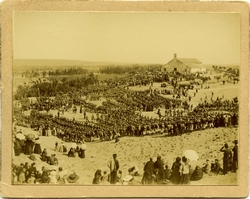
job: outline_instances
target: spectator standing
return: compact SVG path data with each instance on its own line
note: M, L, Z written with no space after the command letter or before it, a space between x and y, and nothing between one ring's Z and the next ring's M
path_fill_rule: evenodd
M108 166L110 170L110 182L111 184L115 184L117 181L117 172L119 168L119 161L117 159L117 154L113 154L113 158L112 159L109 163Z
M224 153L223 160L223 173L224 175L228 173L227 172L229 171L229 164L231 157L232 159L232 154L231 149L230 151L227 143L223 144L225 145L219 150Z
M233 166L232 171L235 172L236 172L236 171L238 168L238 140L234 140L234 144L235 144L234 148L232 149L233 155Z

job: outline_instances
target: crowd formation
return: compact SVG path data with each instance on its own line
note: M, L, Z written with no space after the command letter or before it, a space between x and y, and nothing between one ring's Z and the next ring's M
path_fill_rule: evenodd
M174 108L166 109L165 114L159 109L154 113L158 114L158 118L152 118L142 115L140 111L135 111L129 107L116 106L116 102L110 102L112 101L106 103L107 113L104 114L100 113L93 114L91 119L87 119L86 111L81 108L79 112L83 115L84 121L77 121L74 119L69 119L59 115L54 115L32 110L29 116L24 116L16 117L18 126L19 125L27 126L39 132L40 136L56 136L66 142L74 142L79 143L85 140L87 142L92 141L93 137L99 138L102 141L116 139L117 137L128 136L142 136L156 134L165 134L169 136L176 136L192 132L198 130L203 130L209 128L227 127L232 125L237 127L238 121L238 112L230 112L210 111L210 106L198 104L199 106L190 111ZM230 103L235 110L238 105L237 103L225 101L225 104ZM216 100L215 103L223 104L224 102L220 100Z
M178 136L195 131L211 128L234 126L238 126L238 99L228 100L221 98L214 99L213 93L201 100L197 107L194 107L190 104L192 97L188 92L190 87L178 85L178 80L185 77L175 77L177 74L167 75L162 73L154 74L148 73L137 73L123 79L115 80L106 80L101 84L95 85L91 85L78 91L74 90L67 93L57 93L53 99L49 97L39 97L35 103L31 102L29 106L25 105L25 109L30 111L29 115L24 114L22 108L15 107L13 117L15 125L20 126L28 127L38 132L38 136L56 136L63 141L55 144L55 151L67 153L68 157L74 157L85 158L86 142L90 142L97 138L101 141L105 141L114 140L119 143L119 137L130 136L144 136L156 134L164 134L167 136ZM224 153L223 162L223 170L217 159L211 166L208 160L203 168L197 166L194 171L190 167L187 157L178 157L171 168L162 162L160 155L155 162L152 159L144 165L144 172L141 183L144 184L159 184L171 182L173 184L189 184L191 180L200 180L204 173L213 172L217 174L221 171L225 174L231 170L236 171L238 163L237 155L238 151L234 147L233 154L226 144L220 151ZM41 171L37 171L34 163L30 166L26 164L17 165L13 165L13 183L50 183L52 184L76 182L80 177L75 173L67 176L67 171L63 171L61 167L57 168L59 161L54 153L49 156L45 148L42 152L38 137L26 137L21 139L22 132L18 132L14 129L15 134L13 140L14 155L17 156L23 153L34 159L33 153L40 154L41 160L54 167L50 169L44 167ZM97 170L94 176L93 184L111 184L131 182L138 173L138 167L129 168L128 174L124 177L119 169L119 162L115 153L112 159L108 164L110 172ZM168 81L170 80L174 94L168 97L162 96L164 93L152 89L153 83L156 82ZM79 114L83 117L82 121L68 118L63 115L70 110L75 114ZM135 85L144 86L149 86L149 89L142 91L134 91L128 88ZM141 112L153 112L158 115L156 118L145 116ZM68 150L63 142L70 142L78 144ZM90 102L92 100L102 101L102 105L98 106ZM57 114L51 114L50 110L57 110ZM198 89L194 89L194 97L198 93Z

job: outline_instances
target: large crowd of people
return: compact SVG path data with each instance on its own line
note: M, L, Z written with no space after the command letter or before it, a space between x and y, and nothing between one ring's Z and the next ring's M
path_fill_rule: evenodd
M127 100L125 98L119 102L115 101L106 101L103 105L106 110L104 114L97 111L89 120L86 115L86 111L82 109L85 106L80 106L79 112L85 117L84 121L77 121L74 119L69 119L61 115L54 115L33 110L30 112L30 116L25 116L18 112L16 119L16 124L22 126L29 127L39 132L39 135L44 136L48 136L52 135L58 137L64 141L69 142L74 142L78 143L82 141L92 141L91 138L96 137L102 141L114 139L118 136L141 136L164 133L169 136L176 136L192 132L198 130L203 130L207 128L214 128L232 126L230 125L237 126L238 122L238 112L234 111L238 108L238 104L235 99L231 102L227 100L223 101L217 99L214 103L218 103L222 106L229 107L235 112L229 112L211 111L210 107L214 105L200 104L191 111L178 108L172 108L174 103L178 103L178 101L171 100L170 107L163 114L160 109L157 110L158 118L153 118L142 115L140 111L133 110L133 104L121 103ZM126 104L123 106L120 104Z
M86 146L83 142L92 142L94 138L103 141L107 141L114 140L119 143L119 137L130 136L144 136L158 134L164 134L167 136L178 136L195 131L221 127L238 126L238 112L239 106L237 97L231 100L225 100L223 96L215 98L213 93L209 96L204 96L196 107L192 107L190 89L194 89L194 98L199 89L179 84L177 82L188 80L185 76L172 73L167 74L161 73L141 72L118 79L110 79L103 81L99 84L91 85L85 87L78 90L73 89L66 93L58 93L53 97L37 97L36 101L22 100L25 101L25 107L21 101L14 104L13 121L15 125L13 141L14 155L17 156L23 153L30 156L34 153L40 155L41 160L52 166L57 166L59 161L54 154L48 155L45 148L42 152L39 140L39 136L57 136L62 142L55 144L55 151L67 153L68 157L74 157L85 158L85 154ZM221 169L217 160L212 164L213 168L207 165L203 169L197 166L194 172L190 172L190 166L186 157L178 157L171 168L163 163L160 156L154 163L152 159L145 164L143 177L141 183L144 184L159 184L171 182L173 184L189 184L192 179L201 179L204 171L206 173L211 170L217 174ZM41 172L33 171L35 166L13 165L13 181L21 183L50 183L55 184L63 181L66 184L67 180L58 173L62 172L62 168L50 170L44 168ZM130 182L133 180L134 173L138 173L135 168L128 172L130 177L123 179L121 171L119 171L119 162L114 154L113 158L109 164L110 174L105 171L102 175L102 171L98 169L94 175L93 184L109 183L113 184L119 183ZM228 152L226 144L221 150L224 154L223 165L223 173L225 174L230 170L237 170L236 160L230 169L224 165L229 165L232 154ZM38 132L38 137L30 137L20 138L22 133L17 131L17 126L21 126L33 129ZM168 81L173 88L171 95L163 90L152 89L154 82L161 82ZM65 116L65 113L71 111L75 114L83 115L83 120L70 119ZM134 86L148 86L147 90L136 91L129 88ZM67 150L63 142L77 143L76 146ZM151 117L143 115L142 112L153 112L158 117ZM100 107L90 101L102 101ZM236 155L236 147L232 153ZM50 113L56 109L56 114ZM30 112L25 114L23 111Z

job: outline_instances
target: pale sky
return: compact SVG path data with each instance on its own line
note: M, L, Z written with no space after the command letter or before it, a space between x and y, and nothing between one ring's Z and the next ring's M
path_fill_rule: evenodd
M96 61L146 63L166 63L172 59L175 52L178 58L196 58L205 64L240 64L240 15L236 13L163 13L107 12L15 12L13 19L13 57L16 59L66 59L90 61Z

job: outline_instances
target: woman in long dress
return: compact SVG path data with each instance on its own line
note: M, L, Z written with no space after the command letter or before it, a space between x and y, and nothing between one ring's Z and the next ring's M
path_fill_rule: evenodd
M80 146L79 157L83 159L84 157L85 159L85 150L87 149L87 145L83 142L82 143Z
M36 138L34 144L34 153L37 154L41 154L41 152L42 152L40 143L39 138Z
M33 149L34 143L32 140L27 139L25 145L26 143L25 148L25 154L27 155L31 155L33 153Z
M181 176L181 184L190 184L190 173L189 175L190 171L190 165L189 165L186 157L183 157L182 160L183 164L182 162L181 168L181 172L180 170Z
M181 162L181 158L179 157L177 157L175 162L173 163L172 168L172 173L171 177L170 177L173 184L180 184L181 180L180 171L181 165L180 160Z
M16 138L14 144L14 148L15 156L19 156L21 154L22 150L22 143L20 139Z

